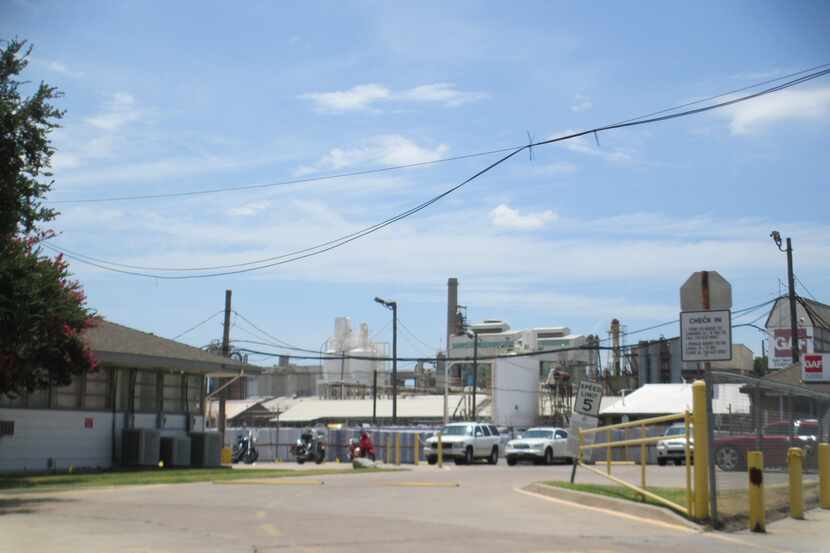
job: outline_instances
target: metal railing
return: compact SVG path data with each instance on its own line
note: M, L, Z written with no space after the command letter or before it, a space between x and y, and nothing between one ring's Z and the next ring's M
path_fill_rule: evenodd
M636 421L609 425L590 429L580 429L578 437L579 451L577 462L579 466L636 492L644 497L665 505L684 514L689 517L693 517L693 496L691 466L690 426L692 422L692 414L686 411L678 414L648 418ZM684 506L647 490L646 470L647 458L647 446L665 440L667 436L658 436L646 437L646 426L681 421L685 424L685 433L672 435L671 439L684 439L686 474L686 505ZM641 470L639 486L612 475L612 448L625 448L640 445L640 460ZM606 448L606 473L584 464L584 452L589 450ZM640 429L641 438L612 441L612 430ZM606 433L607 442L585 444L585 436L602 433Z

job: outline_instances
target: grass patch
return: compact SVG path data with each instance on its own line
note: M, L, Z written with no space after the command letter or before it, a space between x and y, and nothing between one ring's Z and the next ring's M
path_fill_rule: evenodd
M252 469L236 470L226 467L219 468L191 469L182 468L121 470L101 472L29 475L25 474L0 476L0 491L45 491L57 489L100 487L159 484L178 484L211 481L226 481L271 478L302 477L349 473L349 471L329 469L286 470L274 469ZM375 472L383 469L366 468L360 473Z
M623 486L619 486L596 484L584 484L559 481L545 481L544 484L556 487L610 497L643 503L643 496L632 490ZM680 505L686 506L686 488L647 487L647 491ZM667 505L646 497L644 503L663 507L667 507Z

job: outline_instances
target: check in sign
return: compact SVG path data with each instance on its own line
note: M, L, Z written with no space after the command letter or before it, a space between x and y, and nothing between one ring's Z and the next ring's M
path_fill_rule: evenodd
M728 361L732 359L731 311L726 310L690 311L681 312L680 317L681 349L681 359L685 362Z

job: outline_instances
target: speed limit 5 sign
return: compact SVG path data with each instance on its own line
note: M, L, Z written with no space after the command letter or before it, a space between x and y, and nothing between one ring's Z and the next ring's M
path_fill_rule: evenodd
M598 417L602 393L602 385L584 380L580 382L574 406L575 411L584 415L594 417Z

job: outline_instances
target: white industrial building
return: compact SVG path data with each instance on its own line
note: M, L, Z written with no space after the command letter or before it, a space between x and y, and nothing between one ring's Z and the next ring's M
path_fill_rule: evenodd
M381 358L385 357L385 344L371 341L369 337L369 331L367 323L361 323L359 330L355 332L352 328L352 323L350 317L336 317L335 322L335 330L334 335L327 339L323 349L328 356L339 356L367 358L377 357ZM383 373L384 365L381 359L351 359L328 359L323 361L321 380L326 383L343 382L352 384L371 385L374 370Z

